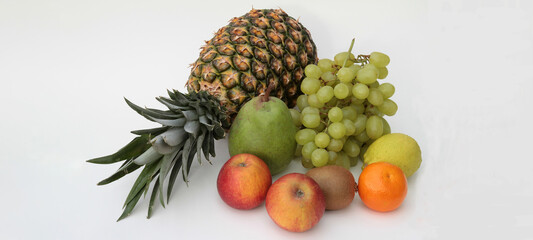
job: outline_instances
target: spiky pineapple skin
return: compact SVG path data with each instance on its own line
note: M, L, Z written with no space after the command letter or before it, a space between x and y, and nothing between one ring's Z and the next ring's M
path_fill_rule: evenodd
M220 103L227 110L228 120L233 119L242 105L255 96L263 94L271 83L274 87L270 95L280 98L290 107L294 106L297 98L301 93L299 86L305 76L304 69L308 64L314 64L318 61L316 47L308 30L299 22L280 9L253 9L245 15L231 19L229 24L218 30L213 38L202 47L199 57L192 65L191 73L186 85L189 92L207 91L218 99Z

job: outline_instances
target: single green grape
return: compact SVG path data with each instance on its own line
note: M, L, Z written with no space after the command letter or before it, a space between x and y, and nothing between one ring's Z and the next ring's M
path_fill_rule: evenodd
M398 109L398 108L397 104L393 101L389 99L385 99L382 104L383 105L378 106L379 111L385 114L386 115L391 116L395 115Z
M371 69L375 70L378 74L378 67L377 67L374 65L370 63L369 63L365 65L364 64L364 68Z
M330 86L323 86L317 91L316 95L318 99L321 103L325 103L328 102L332 99L334 95L334 91L332 87Z
M303 109L301 113L302 114L318 114L320 113L318 108L309 106L304 108Z
M313 129L317 132L321 132L326 128L326 124L325 126L324 122L321 121L318 127L317 127Z
M308 94L306 95L315 94L319 89L321 84L319 80L315 78L306 77L301 83L301 89L303 93Z
M357 72L355 68L347 67L342 67L337 73L337 77L341 82L346 83L352 82L355 78L356 76L356 72Z
M391 128L388 122L383 118L382 117L383 125L383 135L386 135L391 133Z
M298 131L297 131L295 135L295 139L298 144L300 145L304 145L309 142L314 141L316 135L317 135L315 131L311 129L302 129Z
M310 158L302 158L302 166L305 168L310 169L314 167L314 166Z
M334 88L334 96L339 99L344 99L348 96L350 92L350 88L344 83L338 83Z
M346 106L341 109L343 113L343 117L344 119L348 119L352 121L355 121L357 117L357 109L354 107L350 105L351 106Z
M370 63L371 63L377 67L385 67L390 63L390 59L389 56L383 53L379 52L372 52L369 59Z
M331 139L329 145L327 146L327 150L329 151L338 152L342 150L344 144L342 140L338 139Z
M325 104L326 106L331 107L337 106L338 102L338 99L334 97L331 99L330 100L330 101Z
M329 154L328 153L325 149L319 149L321 148L314 150L312 153L311 160L314 166L316 167L320 167L325 166L328 162L329 158Z
M351 138L348 138L344 144L343 151L350 157L356 157L358 156L360 152L360 148L356 141L350 137Z
M325 85L333 87L339 83L340 81L338 79L334 79L336 80L326 82L326 83Z
M302 116L302 121L301 121L304 126L308 128L315 128L319 126L320 122L320 118L319 114L305 114L303 115Z
M334 63L333 60L325 58L321 59L320 59L317 64L323 72L330 72L334 71L334 66L333 68Z
M378 73L376 69L368 67L367 68L365 64L365 67L364 67L357 72L357 74L356 79L360 82L368 85L373 83L377 81L377 79Z
M378 89L382 92L383 98L388 98L392 97L395 92L395 86L389 83L384 83L380 85L379 85Z
M380 85L379 81L376 81L368 85L370 89L371 88L376 88L377 89Z
M359 160L359 156L355 156L357 157L349 157L350 161L350 167L353 167L357 165Z
M383 116L384 114L380 111L379 111L378 107L371 104L368 104L366 108L365 109L365 114L370 115L368 116L372 115Z
M363 114L359 114L361 115L358 115L356 120L354 123L355 128L356 130L354 134L354 135L358 135L365 131L366 127L367 116Z
M383 68L378 68L378 79L385 79L388 75L388 69L385 67L381 67Z
M363 146L361 146L361 150L359 156L362 162L363 161L364 163L364 155L366 152L368 148L371 144L370 142L363 144Z
M317 133L314 139L315 145L320 148L325 148L329 145L330 141L330 139L329 135L323 132Z
M359 99L353 96L351 96L350 101L351 101L351 105L360 105L364 104L366 100L364 99ZM354 86L355 85L352 85L352 90Z
M346 129L346 135L349 136L354 134L356 129L355 126L354 122L348 119L343 119L342 121Z
M382 103L383 105L383 96L380 90L379 90L375 88L370 88L368 97L367 98L370 103L375 106L380 106Z
M346 168L348 170L350 170L350 162L349 158L346 153L342 152L340 152L339 151L336 163L336 165Z
M324 103L319 101L317 95L315 94L310 94L312 95L308 95L308 100L309 106L317 108L322 108L324 105Z
M298 144L297 143L296 151L295 149L295 154L293 154L297 157L301 157L302 155L302 150L303 146Z
M328 161L327 165L335 165L336 161L338 154L337 156L337 152L332 151L328 151L329 158Z
M319 79L322 74L322 72L321 68L316 65L312 64L308 64L305 68L305 70L304 71L306 76L311 78L318 79Z
M346 141L348 137L345 135L344 137L340 139L343 143L343 145Z
M360 142L366 142L371 139L369 138L366 131L364 131L359 134L355 136L355 139Z
M346 52L343 52L336 54L334 57L335 64L342 67L342 66L348 56L348 59L345 64L344 67L348 67L354 64L355 60L355 58L354 54Z
M332 107L328 112L328 117L331 122L340 122L343 118L343 111L338 107Z
M328 82L328 83L336 80L336 77L334 73L327 71L329 72L323 72L320 78L325 81Z
M328 128L328 132L331 137L335 139L340 139L344 137L346 133L346 129L343 123L339 122L335 122L331 124L330 124Z
M308 106L309 106L308 102L307 101L307 95L301 94L303 95L300 95L297 99L297 106L300 111L301 111Z
M342 83L345 84L348 88L348 95L346 99L349 99L347 98L351 99L352 97L351 91L353 87L354 84L352 82L348 82L346 83Z
M351 105L356 111L357 115L363 114L365 110L365 109L364 105L360 104L351 104Z
M355 136L352 136L353 141L357 143L357 145L361 147L363 144L364 143L360 142L356 139L355 140Z
M369 93L369 89L367 85L365 84L360 83L356 83L353 87L352 89L352 93L355 98L360 99L365 99L368 97Z
M366 132L369 138L372 139L376 139L382 136L383 132L383 125L382 118L378 116L370 116L367 121L366 126Z
M348 67L348 68L352 69L352 72L353 70L355 74L362 68L361 65L355 64ZM355 76L354 77L355 79Z
M291 116L296 127L300 127L301 126L300 115L301 115L299 111L295 109L289 109L289 110L291 114Z
M311 159L311 154L312 156L313 151L317 149L317 147L314 143L313 141L306 143L302 148L302 156L307 159Z

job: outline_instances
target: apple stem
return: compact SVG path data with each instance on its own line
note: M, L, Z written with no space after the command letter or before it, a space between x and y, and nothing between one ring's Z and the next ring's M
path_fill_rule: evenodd
M304 194L305 195L303 191L300 189L298 189L296 193L297 198L303 198Z
M266 91L262 98L261 97L262 101L263 102L267 102L269 99L270 94L274 87L275 87L273 83L271 82L268 86Z

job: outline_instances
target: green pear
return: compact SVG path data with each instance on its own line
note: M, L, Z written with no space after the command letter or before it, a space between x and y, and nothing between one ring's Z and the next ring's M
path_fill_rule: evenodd
M293 121L290 111L284 102L278 98L272 97L259 96L253 98L241 108L232 124L229 134L228 146L230 155L233 156L242 153L247 153L252 154L260 158L267 164L272 175L279 173L287 167L293 158L297 144L295 140L295 136L297 129Z

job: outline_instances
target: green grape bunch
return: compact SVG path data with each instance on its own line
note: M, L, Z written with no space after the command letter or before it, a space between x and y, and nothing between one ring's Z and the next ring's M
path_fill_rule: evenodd
M333 60L325 58L319 60L317 64L307 65L305 69L306 78L300 83L303 94L297 98L297 108L290 109L295 125L300 128L295 137L298 147L295 154L302 157L302 165L306 168L320 167L327 165L339 165L348 169L357 164L370 144L375 140L383 135L391 133L391 129L384 116L394 116L399 108L396 103L390 99L394 94L395 88L391 83L380 83L379 80L387 78L390 59L386 54L379 52L373 52L369 55L360 55L356 57L351 52L354 42L354 38L348 51L336 54Z

